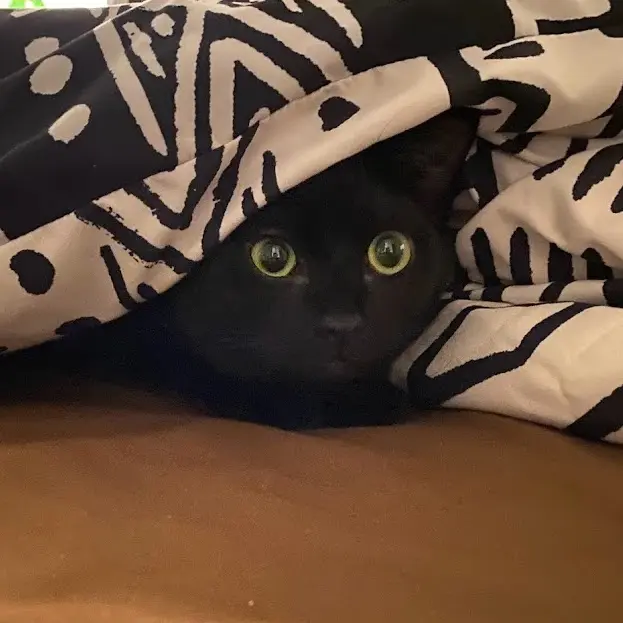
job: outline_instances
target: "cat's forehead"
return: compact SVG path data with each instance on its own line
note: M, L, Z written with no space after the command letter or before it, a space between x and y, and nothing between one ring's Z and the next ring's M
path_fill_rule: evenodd
M367 237L385 229L399 228L412 230L422 226L422 214L412 202L385 187L368 172L359 158L353 158L319 174L286 193L260 211L249 224L251 229L283 229L292 234L296 234L308 239L331 234L352 238Z

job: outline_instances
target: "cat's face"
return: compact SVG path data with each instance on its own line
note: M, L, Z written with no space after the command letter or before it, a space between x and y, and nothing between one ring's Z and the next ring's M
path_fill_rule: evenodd
M438 307L439 296L452 277L453 252L440 233L437 205L434 211L374 174L374 159L366 155L344 161L289 192L242 224L176 290L172 300L174 322L193 350L218 371L244 378L315 383L339 383L385 375L388 364L422 331Z

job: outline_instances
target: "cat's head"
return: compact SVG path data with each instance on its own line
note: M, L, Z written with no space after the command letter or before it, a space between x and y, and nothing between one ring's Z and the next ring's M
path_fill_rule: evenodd
M340 163L291 190L242 224L195 270L171 293L172 323L193 351L219 372L243 378L316 383L341 383L385 374L388 364L422 331L438 308L439 296L452 277L455 255L443 235L443 223L451 200L452 186L474 134L474 118L467 113L452 112L441 116L416 129L382 143Z

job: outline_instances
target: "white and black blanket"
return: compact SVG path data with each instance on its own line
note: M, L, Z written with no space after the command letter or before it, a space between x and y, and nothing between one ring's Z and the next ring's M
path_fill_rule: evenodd
M555 426L586 437L623 443L623 2L619 0L148 0L141 4L90 10L0 11L0 348L8 352L109 321L172 286L215 245L249 215L282 192L369 145L414 126L453 106L472 106L484 111L478 138L465 166L465 188L456 209L475 208L457 234L457 252L466 274L437 320L394 366L392 381L410 390L416 403L487 410Z

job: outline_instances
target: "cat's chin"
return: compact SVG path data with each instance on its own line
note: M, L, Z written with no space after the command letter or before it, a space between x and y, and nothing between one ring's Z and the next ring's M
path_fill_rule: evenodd
M369 379L388 378L389 365L382 365L377 362L373 366L361 361L337 358L320 361L291 362L290 365L282 363L272 366L263 361L257 360L242 362L245 365L229 365L222 361L208 365L217 374L255 384L278 385L295 387L306 386L339 386Z
M360 386L364 387L370 383L374 383L383 378L388 378L381 370L367 370L346 361L337 360L326 364L321 368L298 374L290 372L289 374L283 372L246 378L247 380L260 385L269 385L293 388L306 388L310 391L317 392L329 391L338 393L349 388Z
M299 379L300 383L307 384L333 385L337 387L354 383L362 378L362 371L360 367L348 361L336 359L336 360L329 362L320 370L316 374L306 378Z

